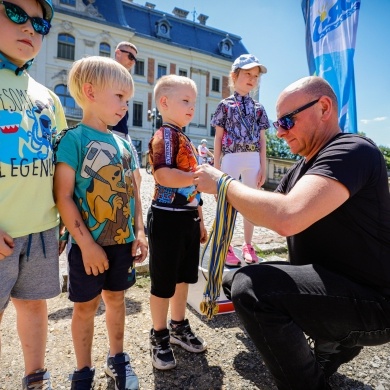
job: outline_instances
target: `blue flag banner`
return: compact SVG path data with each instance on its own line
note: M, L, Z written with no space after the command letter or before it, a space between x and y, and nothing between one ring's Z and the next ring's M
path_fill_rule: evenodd
M339 122L342 132L357 133L356 99L355 94L354 67L353 61L355 49L356 33L361 0L302 0L302 10L306 25L306 49L310 74L322 77L330 83L336 94L339 104Z

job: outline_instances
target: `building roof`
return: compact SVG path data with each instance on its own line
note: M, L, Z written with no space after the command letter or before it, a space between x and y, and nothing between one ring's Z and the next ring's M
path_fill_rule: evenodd
M87 12L83 15L78 12L72 12L69 7L65 9L60 6L56 6L56 11L63 13L70 14L87 19L91 19L98 23L108 24L123 29L128 29L137 36L162 42L183 48L192 50L226 60L230 62L242 54L249 53L243 44L241 37L206 25L207 15L202 15L197 18L203 22L194 21L186 17L187 11L176 8L173 10L176 14L158 10L154 8L154 4L148 3L144 5L138 4L130 1L114 0L96 0L87 6L91 12ZM161 34L156 33L159 23L165 23L169 28L169 33L165 37ZM221 44L226 40L231 43L231 48L230 52L221 51Z

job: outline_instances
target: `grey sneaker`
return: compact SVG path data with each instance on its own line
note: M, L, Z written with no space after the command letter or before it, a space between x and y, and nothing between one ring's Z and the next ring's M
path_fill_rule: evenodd
M176 367L176 360L173 353L170 343L169 338L170 340L169 330L167 329L157 332L151 329L150 336L150 352L152 360L152 365L156 368L160 370L168 370L172 369Z
M201 338L197 336L192 332L188 319L185 319L182 323L178 325L172 325L171 321L169 324L170 336L170 342L173 344L178 345L190 352L199 353L204 351L207 349L207 345L205 341Z
M108 357L107 360L105 372L109 376L114 380L115 384L115 390L139 390L139 383L137 375L134 372L131 366L130 361L130 356L126 353L119 353L112 357Z
M42 370L37 370L37 371L24 377L22 381L22 386L23 390L52 390L50 379L50 373L45 369L40 369Z
M94 388L94 382L95 368L91 368L87 366L80 370L75 370L72 375L71 373L69 376L69 380L71 380L71 390L93 390Z

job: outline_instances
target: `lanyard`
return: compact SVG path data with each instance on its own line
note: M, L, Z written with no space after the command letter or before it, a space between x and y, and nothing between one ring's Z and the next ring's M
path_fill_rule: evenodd
M235 96L233 94L233 98L236 104L237 109L239 113L241 121L243 125L246 129L248 132L249 137L252 142L254 134L254 129L256 116L256 112L255 105L253 112L254 120L251 128L250 124L247 120L247 118L243 117L242 113L241 108L240 108ZM245 107L244 101L244 98L242 98L242 103Z

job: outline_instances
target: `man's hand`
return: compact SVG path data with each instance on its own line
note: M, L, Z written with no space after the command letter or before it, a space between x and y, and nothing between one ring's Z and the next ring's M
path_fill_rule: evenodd
M194 179L194 183L197 187L198 191L211 194L217 194L217 184L218 180L222 177L223 173L217 169L206 164L205 164L197 167L197 168L193 175Z
M0 230L0 261L9 256L13 253L14 243L13 238L3 230Z

